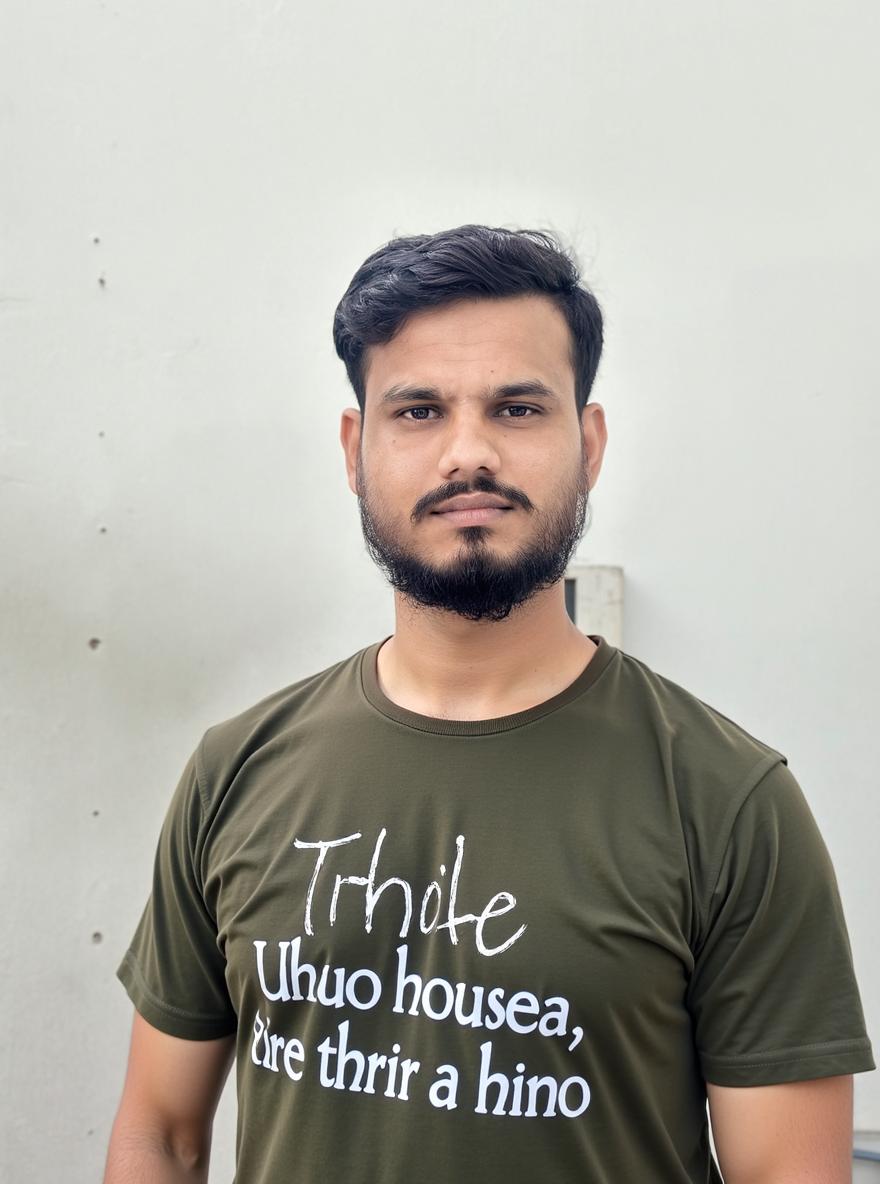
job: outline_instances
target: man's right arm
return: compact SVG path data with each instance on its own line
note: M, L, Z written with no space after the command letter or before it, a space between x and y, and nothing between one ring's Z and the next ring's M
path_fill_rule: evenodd
M204 1184L207 1180L213 1118L233 1056L234 1036L202 1041L180 1039L157 1030L135 1011L127 1072L122 1097L111 1134L104 1184Z

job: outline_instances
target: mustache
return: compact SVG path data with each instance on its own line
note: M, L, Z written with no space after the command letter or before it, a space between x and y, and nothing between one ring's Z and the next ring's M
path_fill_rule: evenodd
M420 498L414 506L411 516L412 522L417 522L433 510L435 506L451 498L459 495L478 492L495 495L529 512L534 511L534 505L525 493L513 487L500 483L489 477L478 477L472 482L450 482Z

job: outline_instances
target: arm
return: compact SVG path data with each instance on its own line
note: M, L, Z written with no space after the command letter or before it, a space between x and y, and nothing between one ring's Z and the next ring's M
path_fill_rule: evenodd
M851 1075L756 1087L725 1087L707 1084L711 1122L720 1167L726 1184L850 1184L852 1172L853 1089Z
M203 1184L207 1178L213 1116L232 1060L234 1037L202 1041L185 1040L168 1035L151 1026L136 1012L134 1018L128 1067L122 1097L111 1134L104 1184Z

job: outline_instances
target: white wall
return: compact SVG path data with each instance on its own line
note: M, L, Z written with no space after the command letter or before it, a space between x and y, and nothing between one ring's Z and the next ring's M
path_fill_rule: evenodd
M555 228L577 248L607 314L608 345L595 397L606 406L611 440L581 558L627 569L626 648L784 751L809 797L836 862L870 1026L880 1040L880 952L876 938L878 581L876 537L878 417L878 10L872 0L605 2L287 3L283 1L11 2L0 34L2 454L2 718L4 1114L0 1166L2 1179L98 1179L124 1067L130 1005L112 974L144 902L157 829L183 761L207 725L390 631L390 597L365 556L337 442L338 414L350 397L330 337L333 308L362 257L390 237L474 221ZM880 1085L874 1076L857 1080L857 1125L880 1128ZM230 1178L231 1097L218 1123L215 1179Z

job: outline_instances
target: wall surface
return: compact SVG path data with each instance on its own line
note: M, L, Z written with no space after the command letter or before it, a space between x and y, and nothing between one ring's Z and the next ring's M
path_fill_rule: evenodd
M2 831L4 1079L0 1179L98 1180L124 1068L131 1005L113 975L145 900L157 830L182 765L206 726L392 630L390 595L366 557L337 442L339 411L352 401L329 335L334 307L360 260L389 237L471 222L554 228L576 248L607 316L607 347L594 397L606 407L610 441L580 559L626 569L625 648L784 752L810 800L836 864L870 1028L880 1040L880 945L876 937L878 596L878 363L876 317L880 262L878 7L869 0L606 2L591 0L296 5L282 0L12 3L0 28L2 501ZM228 1090L217 1122L214 1180L230 1179L235 1101ZM879 1075L857 1080L857 1126L880 1129Z

